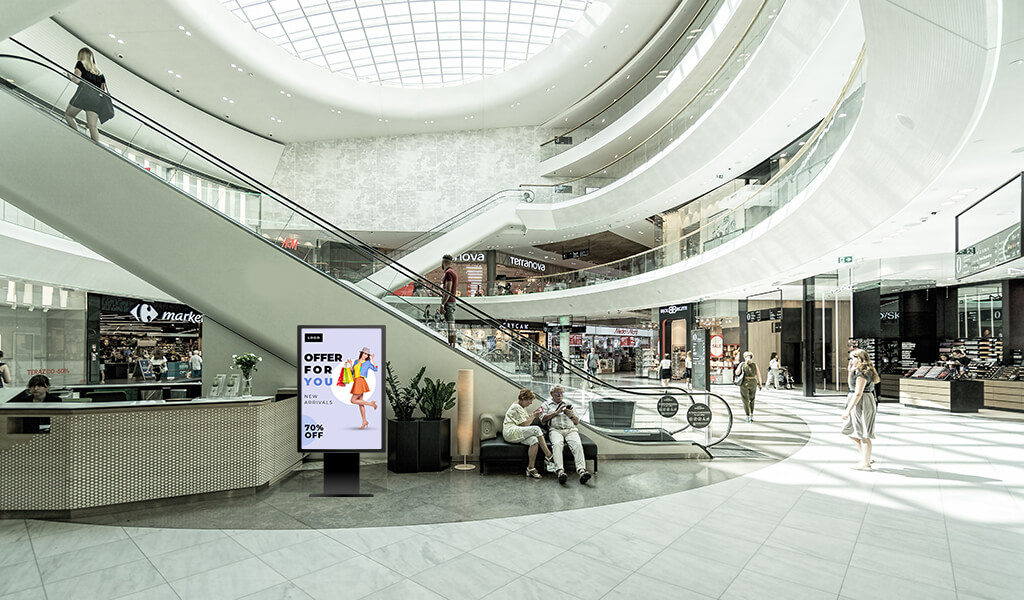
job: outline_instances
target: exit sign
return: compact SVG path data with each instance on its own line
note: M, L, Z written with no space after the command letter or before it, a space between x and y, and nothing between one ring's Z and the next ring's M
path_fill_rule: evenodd
M852 263L853 261L853 257L851 256L841 256L843 257L838 257L838 263L842 264L843 263Z

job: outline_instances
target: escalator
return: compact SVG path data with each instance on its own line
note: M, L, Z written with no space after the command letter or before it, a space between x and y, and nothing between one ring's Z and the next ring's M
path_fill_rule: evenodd
M191 143L114 97L117 116L104 127L100 144L73 131L62 119L63 108L77 87L64 70L27 58L0 54L0 106L8 147L0 158L0 197L197 310L232 334L259 346L286 366L296 366L296 325L382 324L387 328L388 360L397 365L425 365L430 373L469 368L476 369L476 398L485 411L503 411L519 386L549 386L560 380L583 407L594 399L633 403L637 417L625 430L660 429L679 442L691 432L683 417L649 417L664 389L609 384L589 375L469 305L460 303L462 315L503 332L510 339L507 350L516 357L505 371L486 359L486 351L462 336L458 349L450 349L439 332L420 322L420 308L388 293L386 284L366 292L370 265L384 265L389 277L412 280L436 294L441 291L418 274ZM244 207L232 215L222 213L220 203L189 194L167 182L168 172L191 168L237 182L258 193L242 200L260 206L257 212ZM366 267L337 274L332 264L304 259L298 249L277 240L295 239L300 234L317 239L317 247L334 244L358 254ZM705 394L722 416L715 432L700 435L705 445L723 440L731 427L730 408L718 396ZM143 168L129 159L129 150L143 147L172 168ZM550 366L542 381L535 369L537 362ZM672 392L692 404L695 398L683 390Z

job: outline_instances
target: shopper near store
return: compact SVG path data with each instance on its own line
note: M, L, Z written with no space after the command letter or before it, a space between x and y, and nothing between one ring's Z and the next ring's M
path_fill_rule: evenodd
M0 388L9 386L13 381L10 369L6 362L2 361L4 354L2 350L0 350Z
M777 352L772 352L770 357L768 369L768 374L764 384L764 388L768 389L770 381L776 390L780 389L781 366L778 357Z
M453 349L456 345L455 324L455 312L456 292L458 284L458 276L453 267L453 260L452 256L447 254L442 257L442 268L444 272L442 283L443 290L441 306L438 313L442 313L447 324L448 343Z
M956 362L958 367L957 372L958 377L969 377L969 366L972 361L972 359L966 355L963 349L958 348L958 349L953 350L953 358Z
M855 469L868 471L872 470L872 441L875 437L874 430L877 404L874 392L876 384L880 382L880 377L872 363L869 355L864 349L856 349L850 352L848 369L850 394L842 418L845 423L842 432L853 440L862 456Z
M662 360L660 362L660 377L663 387L668 387L672 374L672 363L670 353L665 353Z
M598 368L599 362L598 356L595 349L591 349L587 357L587 367L589 372L592 376L596 376Z
M190 377L201 377L202 369L202 358L198 350L193 350L189 359Z
M556 471L556 466L552 460L552 453L545 442L543 430L538 426L533 424L541 413L543 409L539 408L530 413L526 410L536 397L531 390L524 388L519 392L517 401L511 404L505 415L502 435L506 442L513 443L520 443L528 446L528 466L526 470L526 476L537 479L542 478L535 467L535 463L539 446L545 455L546 469L552 472Z
M164 355L163 350L157 349L154 354L154 356L150 361L151 371L153 374L156 382L162 381L167 369L167 359Z
M577 427L580 419L573 413L573 407L563 401L564 390L560 385L551 389L551 399L541 405L541 423L549 426L548 436L555 466L555 470L559 483L564 484L568 480L564 468L563 446L567 445L571 451L579 480L581 484L585 484L591 479L591 475L587 470L582 442Z
M86 114L86 121L90 136L95 142L99 142L98 128L99 114L104 110L103 105L106 100L101 92L106 92L107 88L104 75L96 65L92 51L88 48L81 48L78 53L72 81L78 84L78 89L70 101L65 112L65 121L78 132L77 115L84 110Z
M685 355L685 363L684 378L687 384L688 389L692 389L692 351L687 351Z
M742 380L740 384L740 391L747 423L753 422L753 417L756 393L761 387L762 376L756 363L754 362L752 353L748 351L743 353L744 362L740 366Z

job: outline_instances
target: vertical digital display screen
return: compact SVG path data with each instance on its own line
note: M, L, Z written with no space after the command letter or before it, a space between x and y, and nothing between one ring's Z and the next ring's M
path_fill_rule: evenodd
M382 452L384 448L385 397L384 392L385 358L385 330L383 326L299 326L298 331L298 408L298 450L302 452Z

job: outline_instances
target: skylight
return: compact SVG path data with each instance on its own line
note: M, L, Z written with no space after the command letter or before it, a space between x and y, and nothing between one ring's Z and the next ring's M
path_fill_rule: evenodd
M590 0L220 0L236 16L295 56L331 71L343 73L361 81L400 87L447 87L476 81L505 71L529 59L559 38L583 15Z

